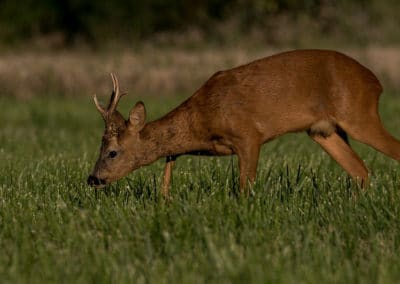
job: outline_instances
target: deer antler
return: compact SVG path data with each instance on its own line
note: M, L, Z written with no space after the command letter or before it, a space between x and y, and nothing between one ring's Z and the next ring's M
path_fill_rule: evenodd
M99 111L102 116L105 121L107 116L107 115L106 111L102 108L98 101L96 94L94 94L93 99L97 109Z
M104 109L99 103L95 94L93 97L94 102L96 106L96 107L102 116L105 121L107 121L109 117L111 117L112 114L115 110L121 97L127 94L126 92L122 93L120 93L119 83L117 78L115 74L111 73L110 73L113 84L113 89L107 109Z

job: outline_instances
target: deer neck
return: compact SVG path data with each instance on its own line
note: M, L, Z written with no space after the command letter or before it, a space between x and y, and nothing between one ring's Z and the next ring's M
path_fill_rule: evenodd
M193 133L192 127L189 122L190 120L188 115L184 112L173 112L157 120L147 123L140 133L140 137L147 154L146 160L150 163L162 157L171 156L182 154L196 150L201 144L200 142L195 140Z

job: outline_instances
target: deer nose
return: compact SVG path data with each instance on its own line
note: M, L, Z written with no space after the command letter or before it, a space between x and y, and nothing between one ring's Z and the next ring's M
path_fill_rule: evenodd
M91 175L90 175L87 180L88 185L93 186L105 185L106 183L104 179L99 179L98 177Z

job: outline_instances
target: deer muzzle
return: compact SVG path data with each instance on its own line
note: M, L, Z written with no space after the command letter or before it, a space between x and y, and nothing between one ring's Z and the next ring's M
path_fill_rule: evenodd
M100 188L100 187L104 187L106 184L106 180L102 179L100 179L97 177L93 175L90 175L87 180L88 185Z

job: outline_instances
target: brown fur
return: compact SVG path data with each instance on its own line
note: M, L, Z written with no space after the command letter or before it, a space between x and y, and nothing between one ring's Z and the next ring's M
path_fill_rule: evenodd
M378 115L378 102L382 87L378 80L372 72L354 60L338 52L318 50L299 50L279 54L258 60L229 70L217 72L191 97L160 119L145 124L145 106L140 102L131 110L129 119L124 122L126 127L121 127L117 137L110 138L111 142L102 148L100 157L91 176L105 180L104 184L114 181L133 170L150 163L162 157L168 157L164 180L163 193L167 195L173 163L176 157L186 154L227 155L235 154L239 156L240 186L243 191L249 182L255 181L259 152L262 144L286 133L292 132L307 131L313 140L321 145L352 177L360 179L364 184L368 177L367 169L347 143L347 134L358 140L371 146L395 159L400 160L400 143L384 130ZM119 154L117 158L109 159L106 154L115 149ZM118 115L119 125L122 125L122 116ZM107 126L112 122L105 122Z

